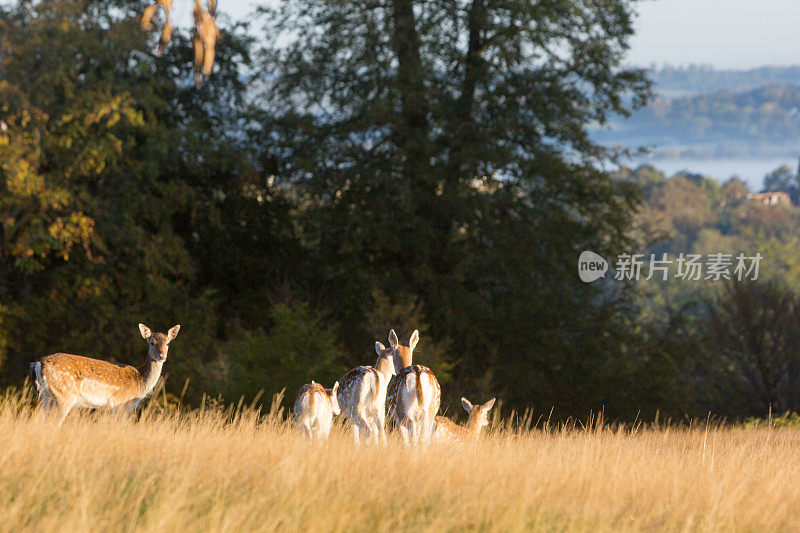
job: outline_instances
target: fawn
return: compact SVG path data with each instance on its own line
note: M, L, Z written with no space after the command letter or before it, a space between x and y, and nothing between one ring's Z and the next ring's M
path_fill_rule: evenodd
M488 414L495 403L495 397L484 404L473 405L465 398L461 398L463 408L470 414L465 426L461 426L457 424L449 419L442 416L436 416L433 431L433 439L439 441L457 441L461 442L478 439L482 429L489 424Z
M339 387L339 382L335 383L332 389L325 389L319 384L313 381L300 387L293 409L294 416L298 426L303 430L304 434L313 440L315 436L321 440L327 439L331 428L334 415L340 414L340 409L337 397L337 391Z

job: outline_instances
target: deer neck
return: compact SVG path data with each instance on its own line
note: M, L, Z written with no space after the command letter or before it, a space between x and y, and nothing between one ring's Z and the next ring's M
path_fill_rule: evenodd
M386 377L386 383L390 380L395 369L395 364L392 358L380 356L375 365L375 369Z
M153 360L148 356L144 365L139 371L141 378L141 396L144 397L148 395L152 392L160 377L162 372L163 362L158 362Z
M393 361L396 373L398 374L405 368L412 366L412 352L406 347L402 346L398 346L393 353Z
M468 419L465 427L469 434L477 438L481 431L481 427L479 424L479 416L470 416Z

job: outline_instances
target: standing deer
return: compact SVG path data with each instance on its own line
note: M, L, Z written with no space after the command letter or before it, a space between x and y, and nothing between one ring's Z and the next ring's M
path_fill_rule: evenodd
M416 443L422 440L429 440L435 416L439 409L441 398L441 389L437 379L429 367L412 364L413 351L419 340L419 333L416 329L410 337L408 345L400 344L395 331L391 330L389 336L390 345L393 351L393 358L396 374L390 381L387 394L391 415L398 424L404 443L408 444L412 441Z
M395 368L393 360L393 349L384 347L383 343L375 342L375 348L378 358L374 366L359 366L348 371L341 379L341 385L338 395L338 400L343 412L350 420L355 443L360 443L360 431L365 440L386 443L385 427L387 387L391 378L395 373Z
M180 326L176 325L169 330L167 334L159 333L153 334L149 328L143 324L139 324L140 333L149 345L148 354L144 366L139 369L129 366L81 356L63 353L57 353L43 357L40 362L31 363L31 375L39 394L39 400L46 409L58 409L60 415L59 426L73 407L96 408L108 407L114 410L123 406L131 410L135 409L141 401L152 392L161 374L163 365L166 360L169 344L178 334Z
M198 87L202 86L204 78L211 74L215 57L215 49L216 43L220 36L220 32L215 21L216 5L216 0L210 0L209 5L211 12L203 8L199 0L195 0L195 7L193 13L195 25L192 41L194 52L194 75L196 86Z
M164 8L165 14L165 21L161 32L157 54L158 56L162 55L172 37L173 28L170 17L173 0L155 0L155 2L147 6L144 11L141 18L141 27L145 30L151 30L153 26L151 21L155 13L159 6Z
M340 414L340 408L337 398L337 391L339 387L339 382L335 383L332 389L325 390L320 384L312 382L301 387L294 405L293 410L296 422L306 435L313 440L314 436L322 440L327 439L331 428L334 415Z
M433 431L433 439L439 441L452 441L463 442L471 440L478 440L482 428L489 425L488 414L495 403L495 397L484 404L472 405L466 398L462 398L461 401L464 408L469 414L467 422L465 426L461 426L457 424L449 419L442 416L436 416Z

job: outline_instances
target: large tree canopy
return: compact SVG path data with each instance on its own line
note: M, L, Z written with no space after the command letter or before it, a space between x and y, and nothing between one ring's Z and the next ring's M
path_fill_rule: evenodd
M353 0L346 2L287 0L274 9L265 9L266 33L271 39L260 55L268 87L262 94L261 144L266 147L265 163L278 178L300 189L325 283L344 305L339 312L354 333L376 284L392 299L408 294L420 297L435 337L450 339L458 385L479 383L517 404L551 405L569 396L568 388L590 386L589 381L570 385L575 370L587 365L603 368L611 358L630 357L601 336L614 331L614 318L602 322L610 331L599 334L596 314L618 318L608 307L621 303L578 281L574 267L581 249L614 253L627 243L625 232L638 197L633 187L611 179L597 168L609 154L590 140L586 128L644 103L650 89L642 72L621 66L632 30L632 2L621 0L515 1ZM564 410L596 404L597 396L591 395ZM424 364L424 338L418 355Z

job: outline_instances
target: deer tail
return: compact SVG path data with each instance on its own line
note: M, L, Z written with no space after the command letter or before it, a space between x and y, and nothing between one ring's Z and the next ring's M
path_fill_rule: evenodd
M418 367L415 366L413 370L414 370L416 381L416 396L421 408L424 405L423 400L423 393L421 379L421 372Z
M40 360L39 362L31 363L30 366L30 374L32 382L35 386L40 395L45 389L46 387L46 382L42 374L42 364Z
M380 392L381 386L381 377L378 371L374 369L371 370L373 374L375 383L372 401L373 404L377 404Z

